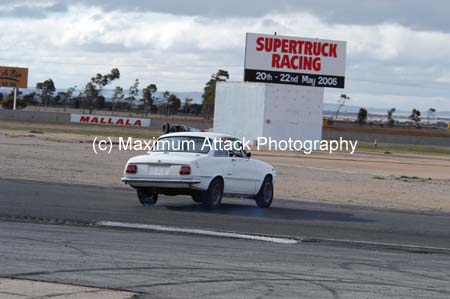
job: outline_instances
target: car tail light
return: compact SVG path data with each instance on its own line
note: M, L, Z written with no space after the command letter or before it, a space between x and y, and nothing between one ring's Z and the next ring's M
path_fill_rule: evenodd
M128 164L126 169L126 173L131 174L136 174L137 172L137 165L135 164Z
M182 165L179 172L180 175L190 175L191 173L191 169L190 165Z

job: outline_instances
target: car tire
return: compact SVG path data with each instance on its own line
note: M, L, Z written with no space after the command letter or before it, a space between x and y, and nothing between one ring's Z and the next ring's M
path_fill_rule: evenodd
M144 188L138 188L137 191L137 195L140 203L144 206L151 206L155 205L158 199L158 194L150 191Z
M268 208L271 206L273 199L273 181L271 176L266 176L264 180L258 193L255 198L256 203L259 208Z
M202 205L207 209L216 209L220 206L223 195L224 185L222 178L217 177L213 179L209 185L208 190L204 191L202 195L203 200L202 201Z
M203 197L201 193L199 192L193 192L191 195L193 201L197 203L199 203L203 202Z

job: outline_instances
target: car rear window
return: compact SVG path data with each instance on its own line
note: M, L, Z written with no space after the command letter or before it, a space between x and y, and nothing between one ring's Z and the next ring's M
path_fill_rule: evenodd
M205 146L205 137L178 136L172 137L166 137L158 139L154 147L153 151L158 152L185 152L200 153L205 154L209 152L210 148L209 146Z

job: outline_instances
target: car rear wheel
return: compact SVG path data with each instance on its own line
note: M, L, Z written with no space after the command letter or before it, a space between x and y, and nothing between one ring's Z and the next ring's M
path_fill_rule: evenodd
M143 188L138 188L137 191L137 195L140 203L144 206L150 206L155 205L158 199L158 194L150 191L150 190Z
M266 176L260 189L258 193L255 198L256 203L258 207L263 208L268 208L270 207L273 200L273 184L272 177L270 176Z
M205 208L210 209L215 209L219 207L220 206L223 195L224 184L221 178L217 177L218 178L213 179L210 184L208 190L206 190L202 196L203 198L202 203Z
M191 195L192 198L194 202L199 203L201 203L203 200L202 194L199 192L193 192Z

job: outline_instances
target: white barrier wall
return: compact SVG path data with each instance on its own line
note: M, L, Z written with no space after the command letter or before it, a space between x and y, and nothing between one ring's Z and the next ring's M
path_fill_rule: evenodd
M270 137L276 140L284 140L289 138L301 140L320 140L322 136L322 113L324 88L273 84L242 82L218 82L216 88L214 123L214 132L224 133L240 137L250 138L254 140L258 137Z

